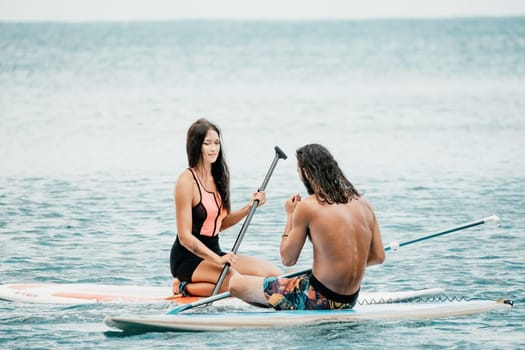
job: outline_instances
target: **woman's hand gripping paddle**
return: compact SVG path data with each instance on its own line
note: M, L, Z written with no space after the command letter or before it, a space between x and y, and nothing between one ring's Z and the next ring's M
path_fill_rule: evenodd
M236 254L241 243L245 235L246 231L257 208L260 201L255 200L243 224L232 249L232 252ZM279 159L287 159L286 154L277 146L275 146L275 156L269 169L264 179L262 184L257 191L264 191L269 180L274 170ZM211 295L214 296L218 293L223 283L227 273L230 266L229 264L225 264L214 288Z

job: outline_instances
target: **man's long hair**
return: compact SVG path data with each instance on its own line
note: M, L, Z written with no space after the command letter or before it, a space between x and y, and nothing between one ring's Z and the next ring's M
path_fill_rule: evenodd
M335 203L347 203L353 199L358 199L361 195L344 175L337 162L330 153L324 146L317 144L308 144L296 150L296 155L303 182L307 190L310 195L314 194L320 203L334 204Z
M186 144L186 149L189 167L192 168L196 167L202 159L202 145L206 135L209 130L213 130L217 132L221 141L219 154L217 159L212 165L212 174L222 200L224 207L229 213L231 209L230 196L230 173L225 158L220 129L214 124L208 120L203 118L200 118L190 126L187 133Z

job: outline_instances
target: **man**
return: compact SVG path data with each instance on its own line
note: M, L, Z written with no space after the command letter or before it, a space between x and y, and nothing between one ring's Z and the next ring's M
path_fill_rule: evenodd
M300 148L296 152L298 173L307 190L309 196L304 200L297 194L290 197L285 204L287 220L280 246L281 261L285 266L293 266L297 261L308 236L313 246L313 264L311 273L293 278L265 277L234 275L230 281L230 293L250 303L282 310L305 309L335 309L352 308L356 303L363 277L367 266L384 263L385 255L380 230L372 207L366 199L361 196L346 177L329 151L323 145L311 144Z

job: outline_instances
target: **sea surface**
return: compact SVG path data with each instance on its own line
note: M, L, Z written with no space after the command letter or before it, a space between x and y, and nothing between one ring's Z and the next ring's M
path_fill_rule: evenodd
M234 209L244 206L263 180L278 144L289 156L278 164L266 189L268 203L257 210L239 250L280 264L278 248L285 220L283 203L293 193L306 193L295 171L295 149L307 143L321 143L330 149L353 184L368 197L375 208L385 242L409 240L495 214L502 220L498 227L486 224L417 243L388 254L384 265L369 268L362 290L397 291L433 287L445 288L447 297L474 299L512 299L516 306L509 312L422 321L311 325L264 330L241 330L218 333L152 333L124 337L103 324L104 315L165 313L172 305L97 304L84 306L40 305L0 301L0 348L5 349L285 349L371 349L390 348L481 349L524 349L525 343L525 17L421 20L305 21L186 21L139 23L0 23L0 283L41 282L170 286L169 251L176 234L173 195L174 182L186 166L185 139L187 127L200 116L208 118L222 127L224 150L232 172L231 186ZM231 250L241 224L222 233L222 248ZM311 250L308 244L295 268L310 267Z

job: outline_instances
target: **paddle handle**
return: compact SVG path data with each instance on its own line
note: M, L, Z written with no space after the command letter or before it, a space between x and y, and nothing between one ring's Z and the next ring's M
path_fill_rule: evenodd
M243 239L254 214L259 204L259 200L255 200L252 205L238 235L233 247L231 251L236 254ZM270 167L261 185L257 192L265 190L270 178L271 177L279 159L287 159L286 154L277 146L275 146L275 155ZM223 283L230 266L227 262L223 268L211 295L213 296L217 294L221 287Z

